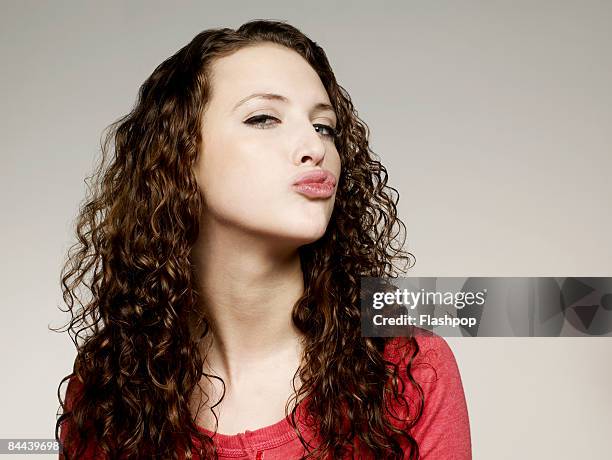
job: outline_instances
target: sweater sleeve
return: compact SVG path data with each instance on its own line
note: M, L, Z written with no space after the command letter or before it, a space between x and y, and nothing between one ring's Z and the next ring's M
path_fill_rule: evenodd
M419 335L415 337L419 347L419 351L413 362L411 370L412 376L420 385L423 391L424 399L423 413L417 422L410 430L412 437L417 441L419 448L420 460L472 460L470 427L467 406L460 374L453 352L444 338L435 334L431 335ZM409 410L412 420L420 403L420 396L413 384L406 383L405 397L413 407ZM403 346L396 348L398 344L406 345L407 338L394 338L391 356L403 356L397 349L403 349ZM409 355L401 361L404 366L409 359ZM409 458L408 452L404 458Z
M443 337L437 335L416 337L420 350L415 360L416 366L414 371L415 377L423 389L425 400L425 404L422 416L413 428L412 434L419 444L420 455L422 460L471 460L472 456L470 428L466 399L458 367L453 353L447 342Z

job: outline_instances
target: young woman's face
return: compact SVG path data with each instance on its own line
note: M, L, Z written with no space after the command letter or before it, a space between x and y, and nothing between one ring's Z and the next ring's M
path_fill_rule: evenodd
M299 191L293 184L303 173L324 170L332 174L338 184L341 168L340 158L334 143L332 128L336 128L337 120L333 109L323 107L331 104L327 93L318 75L302 57L292 50L273 44L262 44L242 49L215 61L212 66L212 86L210 98L203 117L202 134L202 146L195 171L198 183L205 200L207 219L276 241L297 246L318 240L324 233L332 212L337 185L331 188L330 196L314 196ZM280 97L264 97L252 96L263 93L275 94Z

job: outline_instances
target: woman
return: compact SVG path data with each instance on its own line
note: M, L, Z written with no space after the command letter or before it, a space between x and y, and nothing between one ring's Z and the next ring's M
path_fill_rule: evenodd
M78 352L67 390L65 407L55 429L71 458L171 458L470 458L469 426L461 382L453 355L443 338L422 336L399 339L363 338L360 333L359 276L397 276L394 261L410 261L397 237L405 227L398 217L385 169L369 149L367 127L357 116L347 93L336 81L323 50L294 27L276 21L251 21L236 29L206 30L155 69L140 89L139 98L131 113L117 122L106 140L96 188L82 209L77 227L80 245L70 257L62 281ZM79 285L89 286L92 298L78 310L73 305ZM110 145L115 157L104 167Z

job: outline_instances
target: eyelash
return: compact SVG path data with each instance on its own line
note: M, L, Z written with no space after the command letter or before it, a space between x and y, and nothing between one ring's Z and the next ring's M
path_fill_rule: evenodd
M268 119L278 120L277 118L267 115L257 115L246 120L245 123L251 125L257 126L258 125L262 125L262 122ZM328 130L329 134L322 134L325 136L331 138L335 138L337 135L337 131L330 126L323 124L316 124L312 126L317 126L322 127ZM259 128L262 129L267 129L265 128Z

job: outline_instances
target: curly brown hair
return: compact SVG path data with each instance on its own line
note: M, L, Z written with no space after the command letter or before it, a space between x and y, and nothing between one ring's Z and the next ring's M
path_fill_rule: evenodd
M346 90L337 83L323 48L284 21L253 20L234 30L227 28L210 29L197 34L190 43L159 65L141 87L132 112L113 123L103 139L101 163L87 180L92 180L75 224L78 241L70 248L61 276L62 293L72 319L65 326L77 350L73 372L61 380L57 393L62 410L56 423L55 438L67 422L72 427L64 441L64 458L78 446L75 456L80 459L88 442L93 442L107 458L217 458L213 440L199 429L187 403L199 384L205 359L197 345L210 329L203 318L203 334L194 340L187 318L198 312L198 297L190 251L198 235L203 202L192 170L201 146L201 118L211 90L211 63L242 48L268 42L279 44L299 53L316 71L328 93L338 119L336 145L342 164L333 213L323 237L298 249L306 288L292 309L292 320L305 337L303 364L298 371L302 385L291 398L295 402L308 399L307 411L315 421L322 443L313 448L297 433L308 452L306 458L342 457L358 446L359 455L372 455L376 458L418 458L418 444L409 431L423 413L423 391L411 375L411 365L419 349L415 337L409 337L403 366L386 359L383 352L390 339L361 337L360 276L397 277L397 261L410 263L414 256L402 249L405 239L405 226L397 215L398 192L387 184L387 171L370 148L368 126L359 118ZM414 386L421 399L416 417L397 426L387 406L393 401L407 408L404 380ZM59 390L67 379L83 389L65 404ZM88 302L82 302L78 292L80 288L88 289ZM285 409L296 431L295 408L291 411ZM115 155L107 166L109 151Z

